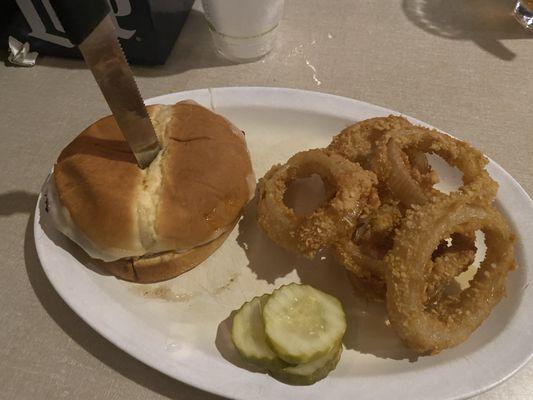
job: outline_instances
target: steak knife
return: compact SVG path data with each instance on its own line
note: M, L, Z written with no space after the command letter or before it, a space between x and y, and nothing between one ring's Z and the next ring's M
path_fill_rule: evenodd
M109 6L106 0L51 0L52 5L62 25L73 44L77 45L93 75L111 110L117 123L136 158L138 164L142 169L146 168L157 155L160 150L160 145L141 96L119 42Z

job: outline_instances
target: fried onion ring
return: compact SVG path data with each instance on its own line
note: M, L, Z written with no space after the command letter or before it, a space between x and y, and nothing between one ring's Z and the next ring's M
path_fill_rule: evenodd
M493 308L504 295L507 272L515 266L513 251L514 236L501 214L488 205L474 204L468 196L460 195L452 195L436 202L408 211L394 239L394 247L386 256L387 309L392 326L407 346L419 352L436 354L444 349L460 344L487 318ZM441 297L434 307L426 309L426 281L431 255L443 238L448 237L464 224L468 224L468 229L479 229L484 232L487 250L485 258L471 282L470 286L457 295L448 295Z
M463 174L463 185L458 191L470 197L474 200L488 204L495 198L498 186L485 169L488 160L481 152L464 142L437 131L413 125L409 128L404 128L400 131L391 132L377 141L372 163L372 170L377 173L379 181L385 183L394 196L407 206L424 204L435 195L437 191L428 191L420 185L410 172L409 168L402 160L401 153L406 150L437 154L451 165L458 168Z
M370 169L375 145L378 140L392 132L400 132L414 127L408 120L403 117L391 115L390 116L373 118L358 122L346 128L334 137L332 141L326 150L340 155L348 159L353 162L359 163L364 169ZM425 188L431 188L434 184L438 182L438 178L430 166L425 154L416 150L405 150L403 162L409 170L411 176L420 185Z
M400 225L402 216L396 208L389 204L385 204L378 208L370 217L367 222L371 227L364 230L363 234L356 238L344 237L340 239L334 244L332 252L336 260L345 267L355 292L366 300L381 302L385 301L386 291L385 273L387 265L383 259L385 255L393 246L394 230ZM461 273L467 270L474 260L476 252L475 235L473 231L453 233L449 239L442 241L433 253L428 270L426 295L429 302L435 302L441 295L443 290Z
M442 241L432 255L433 264L427 278L427 285L426 292L428 299L428 303L432 303L438 300L441 296L443 291L448 285L454 281L456 277L467 270L474 261L477 250L475 243L476 239L474 231L467 231L463 233L457 231L450 236L451 243L448 247L447 241Z
M358 165L336 154L328 154L324 150L316 149L298 153L290 158L286 164L274 166L260 181L258 187L258 222L271 239L284 248L298 252L309 258L313 258L317 251L327 246L339 237L352 230L361 214L366 214L379 205L379 201L375 187L377 180L372 172L364 170ZM283 202L284 195L290 183L299 178L307 177L316 173L322 178L328 192L332 193L331 198L309 215L299 216Z
M393 232L402 217L405 208L395 204L398 200L406 206L413 204L424 204L436 196L445 196L431 186L439 179L430 167L425 155L421 150L426 151L427 147L405 146L403 151L395 141L390 139L409 135L418 128L402 117L391 116L383 118L375 118L359 122L347 128L334 138L328 149L368 167L375 164L374 152L378 152L383 143L387 144L385 155L389 164L387 180L381 175L380 196L383 204L356 233L356 238L346 237L342 239L335 245L334 254L339 262L351 272L351 280L356 291L363 286L361 282L365 282L370 289L363 291L363 296L371 300L384 300L386 288L382 264L383 255L392 247ZM442 249L441 254L435 258L435 264L428 278L428 297L434 299L451 280L471 264L475 255L475 240L471 231L467 246L459 247L460 236L456 235L450 248ZM390 222L391 215L395 215L396 224ZM383 225L389 217L389 226Z

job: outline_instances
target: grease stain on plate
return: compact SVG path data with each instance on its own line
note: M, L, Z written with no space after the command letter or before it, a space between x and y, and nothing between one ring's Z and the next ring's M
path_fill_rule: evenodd
M221 286L218 287L213 290L213 294L216 295L218 295L223 292L229 289L235 281L236 281L240 274L238 273L233 273L229 278L229 280Z
M193 292L185 292L176 290L171 287L169 283L162 284L142 285L132 287L132 291L145 298L152 299L163 300L169 302L186 302L198 296L201 293ZM239 276L239 273L233 273L226 282L215 288L210 291L212 295L218 295L229 289Z
M143 297L153 299L157 299L172 302L185 302L190 300L195 297L198 293L178 292L174 291L169 285L165 284L160 284L156 286L138 286L134 287L135 292Z

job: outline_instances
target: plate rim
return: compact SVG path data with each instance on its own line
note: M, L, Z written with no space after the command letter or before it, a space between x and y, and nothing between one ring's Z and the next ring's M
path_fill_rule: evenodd
M71 309L86 323L93 329L120 349L147 365L177 380L205 391L226 397L232 396L232 394L209 385L200 380L191 379L187 376L183 376L159 365L146 358L141 352L135 350L135 346L130 346L119 340L112 333L93 321L81 306L72 299L54 278L50 270L45 264L41 243L38 239L37 234L42 231L39 223L40 219L40 213L39 206L41 202L41 192L37 202L34 221L34 239L38 257L44 272L55 290ZM172 93L154 97L146 100L147 105L159 102L165 102L172 97L176 98L198 97L207 98L210 104L216 109L216 103L213 93L230 94L234 91L250 93L260 91L276 96L287 96L320 97L329 101L346 103L352 105L356 104L361 108L370 110L371 114L382 115L395 114L404 116L414 122L428 127L432 126L417 119L384 107L342 96L320 92L297 89L274 87L247 86L243 87L223 87L191 90ZM491 389L505 381L517 372L533 358L533 350L519 362L507 372L492 383L466 393L450 397L443 397L442 399L456 400L476 395ZM533 201L525 190L509 173L493 160L489 158L491 174L495 173L504 177L506 181L512 185L513 190L517 190L529 206L529 212L533 214ZM529 293L527 297L523 295L521 299L527 298L533 304L533 296ZM306 110L304 102L294 109ZM524 306L520 304L517 310L523 310ZM234 393L235 398L245 398ZM527 274L527 264L520 268L525 268Z

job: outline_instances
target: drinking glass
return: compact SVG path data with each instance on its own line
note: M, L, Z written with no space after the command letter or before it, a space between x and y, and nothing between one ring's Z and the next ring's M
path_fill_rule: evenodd
M274 45L283 10L284 0L202 0L205 16L217 51L229 60L237 62L246 62L259 59L271 51Z

